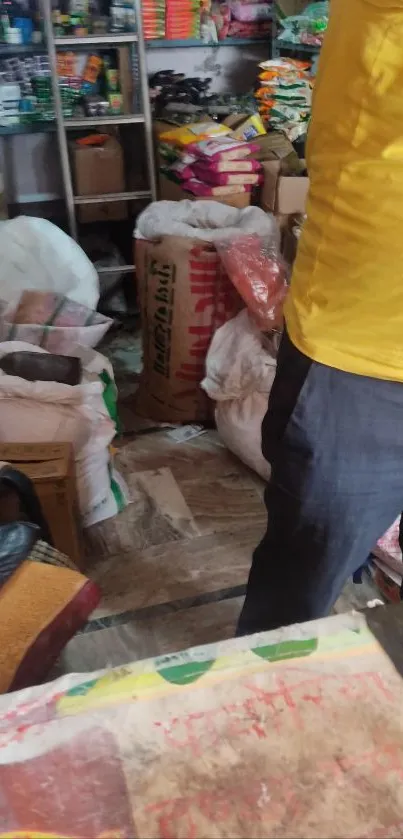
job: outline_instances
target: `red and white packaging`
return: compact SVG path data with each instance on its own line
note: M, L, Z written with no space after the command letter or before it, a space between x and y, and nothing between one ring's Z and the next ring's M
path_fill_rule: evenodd
M199 158L207 160L235 160L247 157L252 153L258 150L258 145L236 140L230 137L225 136L212 139L203 140L198 143L192 143L187 146L187 151Z
M251 191L251 186L245 185L214 185L205 183L194 177L183 183L183 188L187 191L197 196L206 197L227 196L229 195L246 193Z
M209 170L215 172L238 172L242 173L247 172L260 172L262 168L260 161L246 158L235 160L220 159L216 160L214 159L209 161L199 160L193 155L192 158L192 163L199 163L199 165L208 166Z
M259 184L262 179L260 173L217 172L204 165L198 164L194 164L193 168L195 177L201 181L214 186L237 186L242 185L247 186L253 186Z
M170 166L169 165L169 170L179 178L182 180L186 180L192 178L194 175L193 167L192 167L182 161L178 161Z

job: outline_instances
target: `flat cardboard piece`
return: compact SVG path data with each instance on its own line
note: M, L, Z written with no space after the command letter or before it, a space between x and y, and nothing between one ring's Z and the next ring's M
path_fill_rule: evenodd
M277 131L273 131L264 135L253 139L253 143L259 146L259 149L250 155L251 158L260 161L275 159L282 160L290 156L298 157L293 146L283 132Z
M28 476L33 483L51 532L55 547L70 558L79 568L81 556L78 522L76 488L73 449L71 443L0 443L0 460L8 463Z

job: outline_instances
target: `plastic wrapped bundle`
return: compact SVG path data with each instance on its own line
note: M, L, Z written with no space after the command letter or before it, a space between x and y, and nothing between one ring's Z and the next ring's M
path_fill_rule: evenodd
M165 38L165 0L142 0L143 30L145 39L147 40Z
M199 0L166 0L166 38L170 40L194 38L200 38L200 5Z

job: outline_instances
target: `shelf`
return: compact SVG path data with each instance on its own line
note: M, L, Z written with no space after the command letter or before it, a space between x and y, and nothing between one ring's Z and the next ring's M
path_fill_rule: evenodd
M45 54L47 51L45 45L41 44L37 45L31 44L28 45L20 44L15 45L2 43L0 45L0 59L4 59L13 56L28 56L36 54Z
M269 33L261 38L230 38L217 42L206 42L196 39L171 40L163 39L153 39L146 41L146 49L169 49L176 48L209 47L217 49L221 47L230 46L255 45L262 45L269 44L271 40Z
M41 133L48 133L56 130L56 124L53 122L36 122L29 124L19 124L4 126L0 126L0 136L8 136L25 135Z
M145 119L144 114L137 114L133 115L122 115L97 117L69 118L64 120L64 125L66 129L77 128L95 127L105 125L138 124L144 123Z
M108 193L95 195L81 196L74 196L74 204L79 205L98 204L114 202L140 200L151 198L151 192L148 190L139 191L114 193Z
M128 43L134 43L138 41L138 36L134 33L129 32L127 33L109 33L102 35L92 35L80 37L74 36L55 37L54 41L56 48L71 47L99 46L106 45L110 46Z
M288 51L294 51L311 53L316 53L320 52L321 46L305 44L295 44L291 42L285 41L277 38L274 42L278 49L284 49Z

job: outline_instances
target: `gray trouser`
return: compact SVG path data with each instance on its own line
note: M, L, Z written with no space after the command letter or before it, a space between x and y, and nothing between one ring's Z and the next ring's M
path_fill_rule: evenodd
M403 505L403 384L346 373L312 361L299 352L285 334L279 353L277 373L262 428L262 451L272 467L272 475L265 496L268 518L267 532L254 554L245 601L236 634L245 634L317 618L328 614L347 579L363 564L374 545L401 512Z

